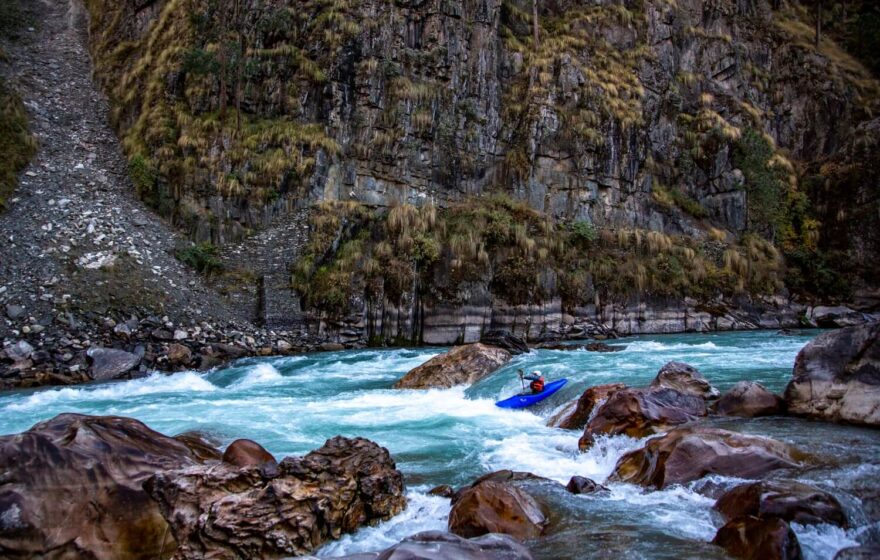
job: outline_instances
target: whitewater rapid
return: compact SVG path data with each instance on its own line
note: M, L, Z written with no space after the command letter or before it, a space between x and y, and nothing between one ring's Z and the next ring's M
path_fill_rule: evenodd
M666 361L681 360L696 366L722 391L742 379L756 380L779 392L786 386L797 351L816 333L792 337L766 333L728 333L724 334L641 337L612 342L626 349L611 353L542 350L519 356L501 370L471 387L417 391L390 388L405 372L444 350L437 348L347 351L278 358L250 359L208 373L184 372L121 382L0 394L0 433L15 433L62 412L132 416L169 435L197 429L224 443L243 437L258 441L278 457L305 454L336 434L368 437L389 449L406 478L410 506L404 513L381 525L365 529L324 546L317 555L330 556L382 549L418 531L446 528L449 501L426 493L439 483L460 487L482 474L501 469L528 471L564 484L575 474L604 482L623 453L641 446L645 442L625 437L600 438L586 454L577 451L578 432L547 428L545 423L553 411L591 385L619 381L635 386L646 385ZM720 549L708 544L721 522L712 509L713 499L699 493L699 483L653 492L628 484L610 484L605 496L575 496L549 488L545 492L558 517L556 530L535 548L537 558L585 558L613 552L635 558L724 558ZM873 431L839 427L815 429L796 419L716 421L721 427L770 435L819 453L834 453L835 438L847 437L851 461L809 474L814 482L841 495L853 515L859 516L858 490L854 485L880 476L879 438ZM515 372L519 367L539 370L550 379L566 377L571 381L558 395L526 411L503 410L493 404L520 389ZM826 559L874 529L863 524L846 532L829 526L795 527L808 559ZM738 481L720 478L714 483L727 487Z

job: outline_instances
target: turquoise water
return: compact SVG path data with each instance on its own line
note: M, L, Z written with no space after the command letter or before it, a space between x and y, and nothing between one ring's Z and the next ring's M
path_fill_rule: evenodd
M409 510L390 521L325 546L318 554L329 556L382 548L420 530L444 528L449 501L424 494L437 484L463 485L484 472L505 468L530 471L563 483L576 474L604 481L621 454L644 443L624 437L605 438L586 455L576 452L579 433L547 428L544 424L553 411L591 385L619 381L635 386L648 384L662 365L670 360L686 361L698 368L722 391L742 379L757 380L776 392L785 388L797 352L815 332L795 336L781 336L771 332L672 335L628 338L612 342L626 348L614 353L539 350L517 357L502 369L472 387L422 391L397 391L390 387L404 373L444 350L436 348L349 351L241 361L228 368L206 373L186 372L115 383L3 394L0 399L0 433L15 433L62 412L123 415L137 418L167 435L197 429L225 443L243 437L258 441L278 457L306 453L336 434L368 437L389 449L406 477L410 500ZM548 484L534 489L551 503L558 519L551 534L534 547L538 558L607 557L609 553L646 558L724 557L718 548L703 543L711 539L720 522L711 511L713 500L697 493L693 486L648 493L630 485L616 484L608 497L574 497ZM731 429L771 435L833 459L804 475L840 494L857 519L865 514L858 497L875 486L880 470L880 432L786 419L710 421ZM569 385L552 398L527 411L501 410L493 402L519 391L516 368L540 369L549 380L567 376ZM809 558L830 558L837 549L865 539L873 529L864 521L848 533L828 527L796 528Z

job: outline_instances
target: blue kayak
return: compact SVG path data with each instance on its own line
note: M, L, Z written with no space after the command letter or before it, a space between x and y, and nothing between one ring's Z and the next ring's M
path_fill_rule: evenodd
M553 394L563 387L567 383L567 379L565 378L546 384L544 390L540 393L523 393L495 403L497 407L513 409L524 408L540 402Z

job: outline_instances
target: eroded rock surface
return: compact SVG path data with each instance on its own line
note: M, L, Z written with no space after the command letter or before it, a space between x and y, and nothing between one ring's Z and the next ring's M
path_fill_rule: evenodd
M611 383L588 388L577 401L573 401L548 421L548 426L566 429L583 429L596 406L615 392L627 388L624 383Z
M709 399L718 397L720 393L708 382L700 371L686 363L671 361L666 364L659 370L657 375L650 385L651 388L669 388L687 394Z
M745 560L800 560L802 556L800 545L795 534L786 521L777 518L765 519L750 517L741 517L733 520L724 525L716 534L712 543L722 547L733 557Z
M519 539L537 538L543 533L549 521L540 504L527 492L509 483L485 480L466 489L457 495L449 515L448 526L451 532L467 538L475 537L490 533L504 533Z
M779 481L774 480L750 483L738 486L725 493L716 503L715 507L727 520L747 516L766 518L776 517L786 521L807 524L828 523L847 528L847 520L843 507L835 497L827 492L810 485L793 481Z
M408 389L445 388L463 384L471 384L485 377L507 362L511 360L511 353L501 348L480 343L457 346L445 353L434 357L425 363L410 371L395 384L395 388Z
M739 381L730 390L724 393L712 408L712 412L725 416L755 417L781 414L785 409L785 403L782 398L768 390L760 383L749 381Z

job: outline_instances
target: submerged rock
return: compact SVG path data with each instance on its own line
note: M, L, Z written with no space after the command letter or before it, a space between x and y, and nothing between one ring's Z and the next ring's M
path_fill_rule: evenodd
M364 525L388 519L406 508L403 478L387 450L366 439L336 437L302 458L286 458L274 470L254 466L238 467L225 463L197 466L158 473L145 483L145 488L157 502L178 544L177 559L253 557L257 558L305 554L329 539L351 532Z
M847 528L847 520L842 506L838 500L829 493L807 484L791 481L779 481L771 480L751 483L737 486L724 494L716 503L714 507L728 520L739 517L750 516L764 518L777 518L801 524L810 524L827 523Z
M157 472L199 465L204 457L182 441L155 432L136 419L63 414L39 424L20 434L0 437L0 521L0 557L40 557L114 559L118 558L139 559L167 558L175 551L174 540L158 506L142 488L142 483Z
M706 404L702 397L686 394L673 389L663 388L654 390L634 389L626 389L613 392L607 400L599 406L585 428L584 433L577 444L583 452L591 447L596 435L627 435L631 437L640 438L669 429L670 427L689 422L706 415Z
M532 560L532 555L526 547L507 535L499 534L489 534L476 538L466 539L456 535L439 531L428 531L408 537L399 543L381 552L356 554L351 556L340 557L339 560L439 560L443 559L466 560Z
M633 483L661 489L674 484L683 484L713 474L746 478L757 477L777 469L800 467L806 456L795 448L785 443L765 437L741 434L720 429L701 427L677 428L662 436L649 440L643 448L628 453L619 459L610 480Z
M406 389L446 388L462 384L471 384L485 377L507 362L511 360L511 353L504 349L479 343L454 347L446 353L434 357L423 364L411 370L394 384L394 388Z
M800 560L802 556L800 545L795 534L786 521L777 518L763 519L752 517L742 517L733 520L724 525L716 534L712 543L722 547L732 556L745 560Z
M880 321L824 333L812 340L799 353L794 364L793 377L786 389L784 396L789 413L833 421L840 421L878 426L880 422Z
M123 376L128 373L138 365L141 360L141 356L121 350L109 348L94 347L87 350L87 355L91 360L91 366L89 370L90 377L95 380L107 380L116 379Z
M714 413L725 416L754 417L776 415L784 412L785 404L782 398L766 389L762 384L750 381L740 381L724 394L720 398L711 408Z
M583 429L596 406L608 398L612 393L627 388L624 383L611 383L588 388L579 399L570 403L552 418L548 421L547 426L565 429Z
M680 362L670 361L659 370L657 375L651 384L649 388L669 388L687 394L701 397L707 399L717 398L719 394L718 390L711 386L699 370L688 364Z
M549 522L540 504L527 492L509 483L484 480L466 489L457 495L448 519L448 525L450 532L467 538L480 536L490 533L504 533L519 539L535 538L541 535Z

